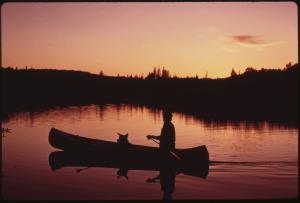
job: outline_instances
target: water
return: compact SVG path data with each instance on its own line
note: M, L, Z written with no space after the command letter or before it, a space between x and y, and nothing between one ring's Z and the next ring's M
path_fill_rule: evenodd
M110 168L92 167L77 173L77 169L83 169L83 167L65 167L58 170L52 171L49 165L48 158L50 153L57 150L49 145L48 140L49 131L53 127L63 130L67 132L93 138L115 141L118 137L117 133L129 133L129 142L137 144L151 146L157 146L157 144L145 138L147 134L159 135L163 122L160 110L152 110L145 107L135 107L127 105L87 105L89 106L58 108L35 112L23 112L10 115L8 120L3 121L2 127L11 129L12 133L6 133L2 140L2 194L5 200L101 200L111 199L115 200L146 199L162 199L163 194L159 183L146 183L147 179L158 175L159 171L150 171L132 170L128 172L129 179L116 177L118 169ZM203 121L184 114L173 113L173 121L176 131L176 147L181 149L205 144L210 154L211 162L207 179L180 174L176 176L175 190L172 196L175 199L264 199L295 198L298 194L298 128L293 128L266 122L261 123L227 122L223 123Z

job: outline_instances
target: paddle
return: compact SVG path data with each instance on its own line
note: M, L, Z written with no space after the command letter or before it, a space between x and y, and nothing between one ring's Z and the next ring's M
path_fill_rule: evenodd
M169 151L170 153L171 154L177 159L181 161L183 160L177 155L177 154L172 151ZM150 139L158 144L160 143L155 140L156 139L151 138Z
M78 169L76 170L77 172L78 173L91 167L86 167L82 169Z
M157 177L153 178L149 178L145 181L148 183L157 183L158 181L159 179L160 181L160 176L158 175Z

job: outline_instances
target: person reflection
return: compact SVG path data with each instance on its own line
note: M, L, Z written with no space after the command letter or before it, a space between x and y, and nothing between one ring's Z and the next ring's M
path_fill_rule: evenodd
M174 193L175 189L175 178L177 174L173 166L167 165L160 168L160 174L156 177L147 179L147 182L150 183L156 182L159 180L161 186L161 190L163 193L163 195L162 199L165 200L172 200L172 194Z
M128 180L129 179L128 176L128 168L126 167L121 167L117 172L117 177L118 179L122 177L124 177Z

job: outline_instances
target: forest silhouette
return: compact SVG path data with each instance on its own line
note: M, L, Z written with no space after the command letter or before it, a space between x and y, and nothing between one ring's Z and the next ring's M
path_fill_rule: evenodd
M263 68L259 70L250 67L246 68L244 73L238 74L233 68L230 77L219 79L211 79L206 76L202 79L197 76L181 78L176 76L172 76L168 70L156 68L145 77L141 76L107 76L101 71L97 74L81 71L46 69L21 69L8 67L0 69L1 79L1 119L13 112L58 106L79 105L107 103L144 105L153 108L167 108L174 111L196 115L205 118L230 120L271 121L286 123L297 125L298 119L298 64L288 63L284 69L267 69Z

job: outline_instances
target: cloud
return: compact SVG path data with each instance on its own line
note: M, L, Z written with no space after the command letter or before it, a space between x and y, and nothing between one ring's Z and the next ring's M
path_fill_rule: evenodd
M249 35L234 35L236 36L232 36L231 39L235 42L243 44L252 44L256 45L259 44L263 44L264 42L265 41L261 40L259 36Z
M238 44L238 45L243 47L254 48L258 51L262 51L264 48L272 46L286 43L285 41L281 41L267 42L263 40L258 36L252 35L236 35L230 37L231 42L234 42L234 44Z
M228 36L222 35L218 37L217 36L217 40L219 45L219 50L229 53L231 53L235 54L244 51L246 47L246 49L250 49L258 51L263 51L269 47L273 46L288 43L285 41L267 41L256 35L238 35Z
M287 43L284 41L278 41L276 42L265 43L258 45L261 47L266 47L275 45Z

